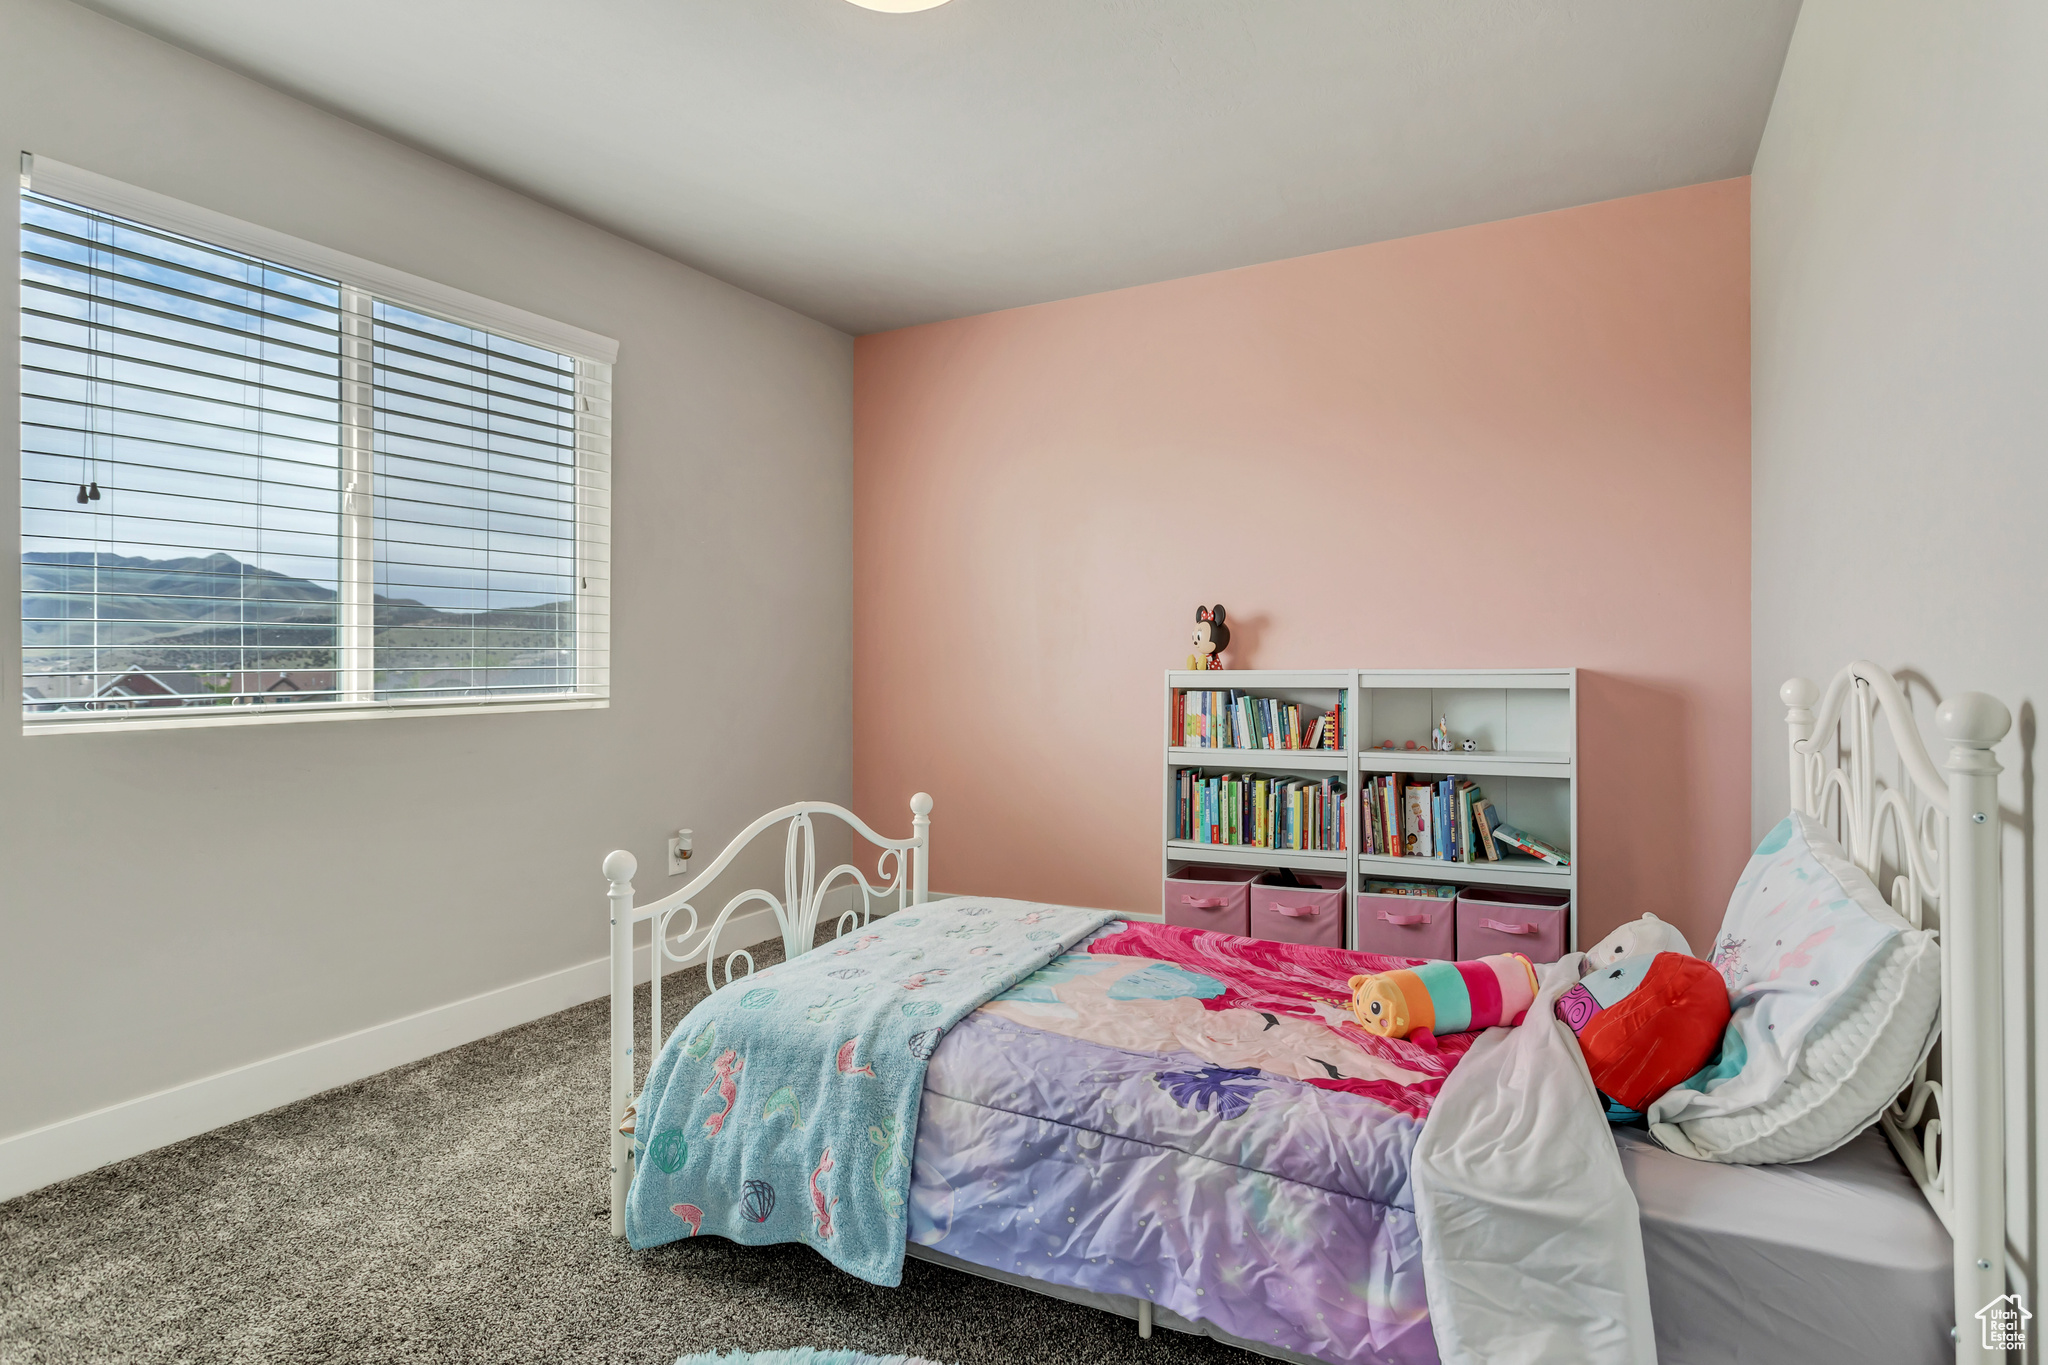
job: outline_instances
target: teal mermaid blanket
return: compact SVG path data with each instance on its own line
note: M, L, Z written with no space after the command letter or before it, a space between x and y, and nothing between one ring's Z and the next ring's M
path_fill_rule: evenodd
M847 1272L886 1287L901 1283L911 1156L926 1065L948 1028L1117 917L1114 913L1012 901L963 898L910 907L803 955L727 985L704 1000L679 1024L653 1065L639 1102L633 1179L626 1209L627 1239L640 1250L707 1233L754 1245L804 1241Z

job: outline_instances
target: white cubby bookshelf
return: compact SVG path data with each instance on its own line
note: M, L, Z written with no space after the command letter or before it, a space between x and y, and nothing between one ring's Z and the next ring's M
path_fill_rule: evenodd
M1356 943L1355 918L1360 884L1373 879L1498 886L1565 893L1572 898L1567 950L1578 948L1579 881L1576 716L1576 668L1545 669L1168 671L1165 678L1162 879L1191 864L1271 867L1344 874L1347 887L1346 943ZM1386 772L1472 777L1508 822L1572 854L1563 868L1521 855L1470 863L1360 853L1359 794L1363 783ZM1177 772L1184 768L1319 778L1333 774L1342 777L1349 804L1345 851L1301 852L1177 840ZM1336 750L1182 748L1173 729L1177 692L1232 691L1296 702L1318 715L1342 699L1345 731ZM1454 743L1472 738L1476 751L1428 749L1430 730L1443 717Z

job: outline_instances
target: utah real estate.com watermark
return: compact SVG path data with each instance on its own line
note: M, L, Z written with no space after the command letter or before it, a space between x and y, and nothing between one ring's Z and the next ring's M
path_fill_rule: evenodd
M1974 1315L1982 1325L1983 1348L1987 1350L2023 1350L2026 1345L2026 1324L2033 1316L2024 1306L2022 1295L2015 1293L1995 1298Z

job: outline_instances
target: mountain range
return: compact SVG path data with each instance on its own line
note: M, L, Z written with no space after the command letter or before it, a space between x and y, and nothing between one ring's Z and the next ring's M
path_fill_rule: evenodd
M333 624L338 592L318 583L241 561L225 553L162 560L92 551L38 552L22 554L24 616L31 619L61 614L51 610L35 611L31 604L38 595L95 590L100 593L99 619L207 623L185 631L169 623L158 642L190 645L239 642L240 625L217 625L220 599L307 604L303 613L271 606L259 616L265 624ZM455 612L428 606L415 599L374 595L375 622L379 631L410 626L457 626L474 630L558 630L574 619L571 599L532 606ZM193 636L219 636L233 632L235 640L201 640Z

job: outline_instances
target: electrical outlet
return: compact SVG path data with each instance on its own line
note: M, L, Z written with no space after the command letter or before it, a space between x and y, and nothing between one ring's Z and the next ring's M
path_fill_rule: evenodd
M670 836L667 842L668 872L670 876L684 875L689 869L689 865L693 850L693 830L683 829Z

